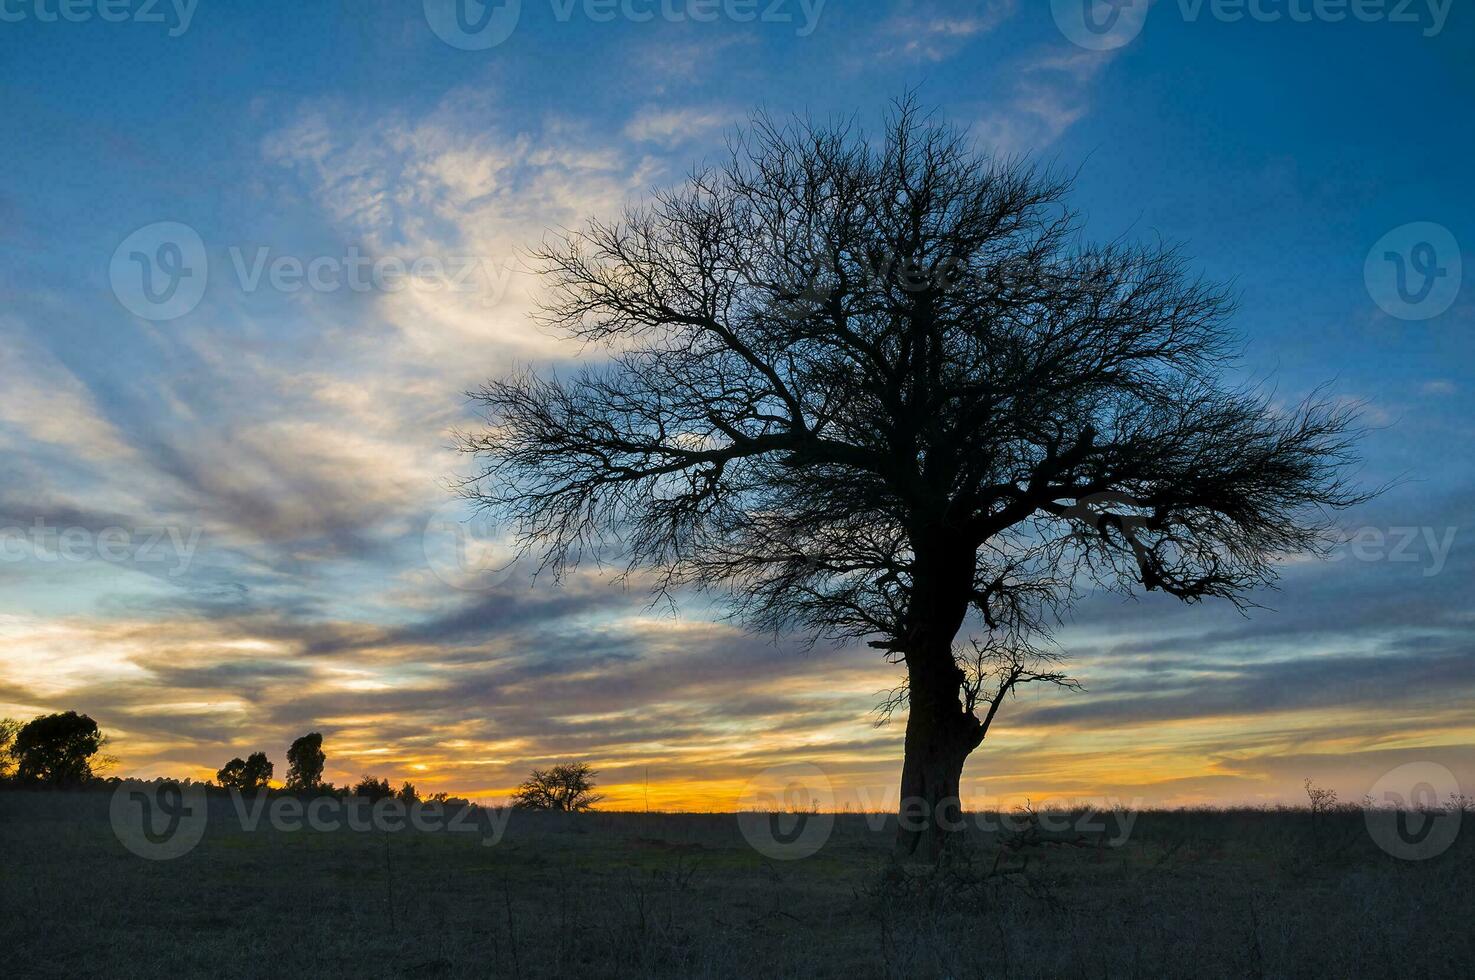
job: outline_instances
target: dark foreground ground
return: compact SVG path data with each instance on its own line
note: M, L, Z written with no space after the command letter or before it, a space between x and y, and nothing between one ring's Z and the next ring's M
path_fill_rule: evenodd
M124 849L109 820L109 794L11 793L0 795L0 973L13 977L314 976L455 977L1090 977L1473 976L1475 967L1475 814L1465 814L1463 831L1447 852L1424 861L1397 860L1376 845L1360 812L1214 811L1141 813L1121 844L1122 824L1041 834L1027 828L971 833L957 860L942 871L894 864L887 855L892 830L857 815L839 815L824 847L803 860L773 860L750 846L732 815L514 815L498 844L486 846L482 832L243 830L229 800L213 800L200 845L172 860L146 860Z

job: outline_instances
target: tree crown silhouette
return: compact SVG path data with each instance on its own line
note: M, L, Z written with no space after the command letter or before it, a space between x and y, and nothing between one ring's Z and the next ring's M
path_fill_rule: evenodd
M534 769L528 778L519 787L511 800L515 808L577 812L591 809L604 798L593 792L596 773L587 763L569 763L552 766L548 769Z
M94 775L92 760L104 743L105 739L95 721L87 715L70 711L36 717L17 730L11 749L16 763L16 777L20 782L40 783L58 786L73 786L88 782Z
M1318 395L1291 409L1220 378L1237 342L1226 326L1233 306L1225 287L1194 277L1173 245L1083 244L1067 197L1070 181L1046 168L977 155L964 136L901 102L874 143L850 125L779 124L761 117L735 141L731 159L622 216L553 238L536 252L552 290L545 321L612 354L565 377L527 372L493 380L474 393L490 424L462 441L481 464L465 492L512 521L521 542L555 573L620 546L626 570L655 570L657 595L684 588L721 590L751 627L842 640L862 638L907 668L890 706L909 710L901 794L934 810L956 795L964 758L981 742L1002 700L1024 682L1068 683L1047 640L1062 611L1088 587L1158 590L1192 603L1215 596L1245 606L1256 588L1274 582L1278 557L1322 546L1326 510L1360 500L1340 475L1351 456L1351 411ZM935 826L909 838L908 846L942 839Z
M319 788L322 784L322 775L325 764L325 754L322 748L323 736L319 733L313 732L295 739L287 751L288 768L285 784L289 790L311 790Z

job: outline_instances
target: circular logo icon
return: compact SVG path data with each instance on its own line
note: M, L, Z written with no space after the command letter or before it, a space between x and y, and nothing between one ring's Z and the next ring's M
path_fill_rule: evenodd
M829 780L823 771L811 764L795 763L765 769L746 784L738 802L738 821L741 832L750 845L763 856L776 860L796 860L811 856L821 849L831 834L834 822L834 794Z
M1150 0L1051 0L1052 15L1059 29L1070 41L1086 49L1100 51L1116 49L1132 41L1142 31L1148 11Z
M1379 239L1367 256L1364 269L1366 287L1372 299L1386 312L1395 318L1411 321L1427 320L1443 313L1454 303L1462 283L1462 260L1459 246L1451 231L1435 222L1414 222L1400 226Z
M133 232L115 249L109 266L109 276L113 292L122 305L135 315L154 321L171 320L191 312L203 297L208 277L208 259L203 241L194 229L183 223L165 221L147 225Z
M514 31L520 18L521 0L423 0L424 14L429 25L435 34L446 43L461 50L485 50L503 43Z
M488 515L467 501L457 499L438 507L429 518L422 537L422 546L428 566L440 581L453 588L468 591L491 591L506 582L514 573L519 551L510 534Z
M114 791L110 804L110 821L116 837L133 854L151 860L169 860L182 856L192 850L202 839L208 819L208 801L204 786L164 782L147 784L124 782Z
M1384 774L1373 786L1369 793L1372 805L1364 811L1369 834L1381 849L1395 857L1406 860L1425 860L1443 853L1457 839L1463 812L1458 805L1444 805L1461 791L1458 782L1450 770L1436 763L1416 762L1400 766Z

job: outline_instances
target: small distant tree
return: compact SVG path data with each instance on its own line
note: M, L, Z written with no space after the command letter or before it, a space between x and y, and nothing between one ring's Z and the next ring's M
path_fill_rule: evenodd
M87 715L70 711L35 718L16 732L11 751L15 761L17 778L23 782L62 786L79 785L93 778L92 758L105 742L96 722Z
M528 779L520 785L513 798L513 806L520 809L571 811L588 811L604 797L593 793L595 771L585 763L570 763L554 766L548 770L534 769Z
M288 767L285 784L287 789L296 791L315 790L320 788L325 761L325 754L322 749L322 734L317 732L312 732L296 739L291 745L287 753Z
M13 777L15 772L15 758L13 752L15 738L21 727L20 723L14 719L4 717L0 722L0 781L7 781Z
M251 753L245 760L238 757L231 760L217 772L217 779L221 786L246 792L258 792L267 789L275 768L262 752Z
M1318 815L1330 812L1338 808L1338 795L1334 789L1319 787L1309 777L1304 780L1304 785L1312 814Z
M395 795L387 779L378 779L366 773L353 788L352 792L353 796L367 799L373 802L390 798Z
M413 804L420 801L416 787L410 781L405 781L396 796L402 802L406 804Z

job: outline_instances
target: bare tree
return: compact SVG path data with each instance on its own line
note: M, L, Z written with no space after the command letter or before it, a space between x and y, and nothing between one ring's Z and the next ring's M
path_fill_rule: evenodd
M1161 590L1190 603L1217 596L1244 607L1253 588L1273 583L1277 556L1322 547L1326 510L1360 500L1339 475L1351 458L1350 411L1318 396L1290 410L1220 379L1233 354L1226 289L1192 277L1175 246L1081 243L1065 177L1039 167L977 155L964 136L901 102L876 143L850 125L778 124L762 116L733 142L731 160L609 223L593 222L538 249L554 293L545 318L577 339L611 347L610 360L564 378L525 372L474 391L490 422L462 444L480 463L465 492L514 521L523 542L556 574L621 542L629 569L657 570L658 595L685 588L722 590L750 627L842 641L864 639L907 669L892 707L907 704L900 850L938 849L957 806L960 772L1007 696L1023 683L1069 681L1041 652L1063 609L1089 587Z
M513 796L512 805L519 809L551 810L577 812L591 809L604 798L593 792L595 771L586 763L569 763L554 766L546 770L534 769Z

